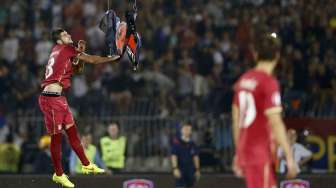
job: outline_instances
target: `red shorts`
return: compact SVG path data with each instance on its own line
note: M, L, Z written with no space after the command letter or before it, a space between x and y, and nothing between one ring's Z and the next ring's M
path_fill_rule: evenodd
M45 124L48 134L56 134L61 132L63 128L63 126L67 125L74 124L74 120L68 104L66 98L63 96L54 97L48 96L44 96L40 95L39 98L39 104L40 108L44 115L44 118Z
M244 167L243 172L244 170L244 175L247 187L248 188L276 188L277 186L275 175L275 171L274 170L273 165L269 164L262 164L260 165L256 165Z

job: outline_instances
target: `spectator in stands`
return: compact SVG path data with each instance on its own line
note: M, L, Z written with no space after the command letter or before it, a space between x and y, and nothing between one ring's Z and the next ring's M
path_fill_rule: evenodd
M54 171L53 169L51 156L50 151L50 147L51 139L49 135L45 135L40 138L38 146L40 150L39 151L36 156L34 160L34 173L39 174L50 174Z
M98 167L102 168L106 170L108 170L107 169L100 156L99 152L96 147L96 146L92 144L92 136L90 132L88 131L89 132L84 132L82 135L81 141L86 155L88 157L89 161L91 161L98 165ZM72 174L81 174L83 173L81 169L81 163L76 154L73 150L70 155L70 167L69 167L71 175ZM105 171L108 173L109 173L109 171Z
M19 166L19 172L22 173L32 173L34 170L34 162L36 155L38 152L38 145L35 139L36 138L33 132L24 132L23 135L23 142L21 146L21 152Z
M7 136L5 143L0 144L0 173L17 173L18 171L18 167L20 155L21 152L20 149L14 142L12 133L9 133Z
M128 108L131 102L132 97L132 93L130 92L129 87L130 86L132 82L132 78L130 77L129 70L127 66L128 65L119 64L113 67L114 72L103 80L103 85L107 88L110 99L115 103L116 103L118 111L125 112Z
M306 148L306 147L299 143L297 143L297 134L295 130L293 129L289 129L287 132L287 136L290 142L292 149L294 157L294 159L297 165L298 172L300 173L302 168L307 162L311 160L312 156L312 152ZM284 153L282 149L280 147L278 150L278 156L280 160L280 164L279 169L280 173L286 173L286 163Z
M0 105L0 143L4 143L8 134L9 134L10 130L9 126L7 124L5 115L3 113L3 108L2 110Z
M200 171L200 162L198 154L198 149L191 138L192 129L192 125L187 122L181 123L180 133L180 137L174 139L172 147L171 158L173 173L175 180L175 184L176 188L191 188L194 186L195 182L199 180L201 174Z
M29 108L30 108L35 105L35 99L36 97L35 92L38 91L38 82L36 81L36 77L30 72L29 71L27 65L23 63L18 63L20 64L16 64L17 73L13 77L13 81L11 87L13 94L15 97L17 104L16 104L19 108L27 110Z
M0 87L3 91L7 91L10 90L10 76L8 67L0 60ZM12 101L10 101L8 100L10 96L11 95L7 92L3 92L0 98L0 100L0 109L2 105L1 104L4 104L6 100L8 103Z
M335 47L335 17L333 13L336 7L332 0L327 0L323 3L311 0L307 3L299 1L282 0L280 5L274 1L260 1L241 0L224 2L219 0L175 3L168 0L164 0L156 3L141 2L143 8L139 30L143 30L144 50L141 59L145 59L147 64L160 64L157 75L161 72L166 76L165 80L171 82L168 86L177 85L176 89L168 93L164 90L158 90L158 96L166 100L157 100L161 105L163 117L168 114L175 114L180 105L176 105L172 99L184 97L189 94L198 104L198 111L208 113L228 113L225 109L221 110L217 107L213 110L209 110L214 103L220 106L227 101L222 101L221 96L225 99L230 91L226 89L217 92L219 77L224 83L224 88L230 88L240 72L250 66L251 56L249 45L254 41L254 28L260 26L279 31L283 46L283 64L279 70L284 92L283 96L288 96L297 105L286 107L287 115L312 115L317 116L325 114L326 108L324 103L326 90L330 89L330 79L336 76ZM62 24L68 26L72 32L77 33L88 40L89 49L99 54L105 53L104 35L97 26L97 20L104 13L102 4L97 1L75 1L67 2L59 1L41 1L32 6L29 1L6 1L0 9L0 23L1 58L11 65L9 71L15 70L13 63L20 62L26 63L34 79L40 79L39 68L34 68L43 62L43 53L35 57L34 50L47 51L49 45L43 34L50 30L51 26L56 27ZM116 74L105 80L104 85L97 82L88 86L88 99L96 97L92 89L101 87L104 92L100 97L111 97L117 104L118 108L125 112L134 99L128 74L121 74L113 68ZM308 92L311 86L306 83L316 83L318 94ZM96 68L92 69L88 68L85 76L96 74ZM203 106L200 100L203 95L208 96ZM120 8L128 6L123 2L117 2ZM214 69L216 79L208 78ZM305 100L298 100L302 93L306 93ZM14 73L8 80L13 81L18 73ZM313 108L308 108L306 103L315 103ZM101 80L102 74L97 74L95 80ZM186 104L181 111L189 109L190 105ZM316 10L326 10L311 12L312 6ZM96 105L93 111L97 111L100 105ZM145 70L151 66L142 66ZM209 79L216 84L208 83ZM275 18L271 20L265 19L270 17ZM159 10L155 7L165 7ZM186 63L188 67L180 66ZM112 105L106 104L110 109ZM319 23L313 20L321 20ZM304 79L306 73L308 78ZM201 9L205 11L196 11ZM10 112L14 111L13 107Z
M185 63L181 63L183 64L180 64L178 69L177 86L177 100L179 105L180 103L180 107L184 107L186 110L188 105L189 108L191 105L191 99L193 91L193 80L192 73L191 73L189 65Z
M3 41L2 52L2 56L6 62L6 63L11 64L11 65L15 63L18 57L19 49L19 39L16 37L14 32L12 31L7 34L10 36Z
M49 40L49 34L46 32L44 32L42 38L42 40L40 40L36 43L35 48L35 54L37 55L36 60L37 65L41 67L44 67L45 64L47 64L53 43Z
M103 161L109 170L111 170L113 174L117 174L122 172L125 167L126 151L126 137L120 135L119 130L119 126L120 126L118 122L113 122L108 125L107 131L108 135L101 138L100 141L100 145L102 156Z
M104 34L99 28L96 22L96 21L91 18L88 29L86 31L86 37L88 40L89 47L93 54L100 54L102 49L104 45ZM87 3L91 6L89 2Z
M86 99L85 97L87 94L89 89L87 84L87 80L85 75L77 75L77 76L73 78L72 85L73 85L72 90L73 98L71 102L72 106L74 106L74 108L80 112L81 112L80 110L84 111L87 107L83 101L87 100Z
M336 114L336 94L335 96L336 90L336 79L333 79L332 82L332 88L328 93L327 100L325 102L324 109L324 117L334 117L334 114Z
M172 100L173 100L171 95L170 94L175 87L175 82L163 72L162 67L163 62L159 62L157 63L152 63L150 66L152 67L148 69L150 70L145 70L143 73L144 80L149 84L146 85L148 85L152 84L153 90L153 95L159 99L160 103L161 113L161 117L166 117L169 113L169 109L168 107L172 106L171 103L167 103Z

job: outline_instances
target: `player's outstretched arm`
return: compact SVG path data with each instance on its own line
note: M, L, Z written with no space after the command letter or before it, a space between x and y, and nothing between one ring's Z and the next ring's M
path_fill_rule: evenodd
M237 105L235 104L233 104L232 107L232 125L233 135L234 141L234 145L237 146L239 135L239 127L238 123L239 117L239 109Z
M237 147L239 138L239 108L237 104L233 103L232 106L232 125L233 135L234 143L235 147ZM243 173L237 162L237 157L235 154L232 165L232 169L236 176L239 177L243 177Z
M119 57L121 56L117 55L106 57L99 56L95 55L91 55L84 53L80 53L76 58L81 61L82 61L92 64L96 64L112 62L116 62L121 58Z
M271 126L272 134L275 138L278 143L283 150L285 154L287 161L287 166L288 170L287 175L288 178L295 178L297 174L297 170L292 151L286 134L285 126L282 119L280 111L279 113L271 113L267 114L267 116Z

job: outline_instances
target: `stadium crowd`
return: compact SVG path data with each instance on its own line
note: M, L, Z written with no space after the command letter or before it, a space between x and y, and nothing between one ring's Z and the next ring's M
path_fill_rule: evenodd
M160 0L154 1L145 0L139 1L138 30L141 34L143 42L140 71L132 72L126 59L117 64L106 64L93 67L86 65L84 74L75 76L72 89L67 93L73 111L80 117L92 115L102 116L135 115L157 115L164 118L178 115L187 116L198 114L204 114L218 117L229 113L231 108L232 88L235 81L242 72L253 66L252 46L256 41L254 36L258 34L256 28L264 28L278 34L282 42L282 53L277 75L280 81L286 116L334 117L336 113L336 6L335 0L175 0ZM33 0L17 1L3 0L0 9L0 129L14 117L28 115L38 110L37 98L41 90L40 83L43 78L50 51L53 45L49 37L50 28L63 27L71 34L74 41L85 39L88 43L88 53L105 55L104 34L98 29L98 24L106 9L106 0ZM121 16L128 5L123 0L113 0L111 6ZM146 113L130 110L139 106L152 106ZM21 148L30 146L22 144ZM29 142L37 142L25 139Z

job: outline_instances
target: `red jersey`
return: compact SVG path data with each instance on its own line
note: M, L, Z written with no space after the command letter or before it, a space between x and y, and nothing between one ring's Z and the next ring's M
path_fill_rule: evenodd
M42 82L42 88L49 84L57 82L61 84L64 90L70 87L71 83L71 78L73 73L72 66L72 58L76 56L79 52L76 50L74 46L70 45L62 45L57 44L53 48L49 58L48 63L46 67L45 77L43 81Z
M273 76L269 75L264 72L256 70L250 70L240 77L235 86L234 104L238 106L239 110L239 125L240 133L236 151L238 162L241 166L255 165L267 162L272 162L272 150L271 148L273 144L271 137L271 129L266 114L282 111L280 94L278 82Z

